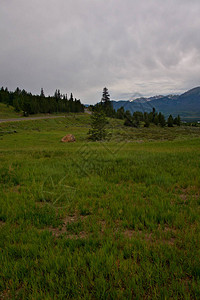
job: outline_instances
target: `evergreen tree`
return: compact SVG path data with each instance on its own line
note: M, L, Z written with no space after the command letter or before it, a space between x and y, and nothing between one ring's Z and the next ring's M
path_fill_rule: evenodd
M73 98L73 94L71 92L70 99L68 100L73 101L74 99Z
M106 131L105 128L107 121L106 122L106 117L103 111L99 110L98 112L97 110L93 112L91 116L91 128L88 133L89 135L89 139L94 140L92 141L97 141L105 139L106 135Z
M133 114L133 118L139 121L143 121L144 119L143 113L139 111L135 111Z
M167 122L168 126L169 127L173 127L173 119L172 115L169 115Z
M144 120L145 124L144 122L144 127L149 127L150 126L150 122L148 116L148 114L146 113L144 113Z
M164 115L160 112L158 116L159 123L161 127L165 127L166 123Z
M156 113L154 117L153 123L156 125L158 125L159 121L159 119L157 113Z
M153 106L152 113L153 119L152 120L154 124L154 120L156 115L156 111L154 107Z
M133 117L128 109L125 113L125 120L124 125L127 126L134 127L138 128L139 126L139 119L137 115L136 115Z
M124 115L125 119L124 125L128 126L132 126L133 122L131 113L128 109L125 113L125 117Z
M42 87L41 90L40 97L45 97L44 91Z
M58 88L57 95L58 99L61 99L61 94L59 89Z
M181 121L180 116L179 114L177 117L177 126L180 126L181 125Z
M57 88L54 94L54 97L57 101L58 97L58 93Z
M106 116L111 117L115 117L116 115L116 113L114 109L113 110L112 102L110 100L110 96L107 88L106 87L103 89L102 98L100 104L97 104L97 106L101 106L104 111L106 115Z
M124 119L125 114L124 107L123 106L119 108L116 113L116 118L120 119Z
M20 87L17 87L14 93L19 96L21 92L19 88Z
M182 125L181 124L181 120L179 114L178 116L174 118L173 124L177 125L178 126Z
M103 90L101 102L104 107L106 107L106 108L111 106L110 97L109 93L107 88L105 87Z

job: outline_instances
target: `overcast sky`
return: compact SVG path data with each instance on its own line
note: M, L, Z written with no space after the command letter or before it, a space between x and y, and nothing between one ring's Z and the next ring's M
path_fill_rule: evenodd
M59 89L64 93L72 92L85 103L97 103L101 98L102 90L104 86L108 87L112 99L129 99L135 95L151 96L160 94L181 93L189 89L200 85L200 0L194 0L57 0L0 0L0 85L15 91L17 86L33 93L39 94L42 86L46 95L54 93L55 89Z

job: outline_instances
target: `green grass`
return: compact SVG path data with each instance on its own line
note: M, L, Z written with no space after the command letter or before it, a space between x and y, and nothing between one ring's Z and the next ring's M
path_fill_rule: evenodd
M4 119L19 118L24 117L22 111L18 112L15 112L14 107L10 106L5 105L7 104L0 103L0 119ZM55 113L47 114L42 113L38 114L29 115L29 117L25 117L28 119L30 117L42 117L57 116L61 116L66 114L64 113Z
M111 120L107 127L111 138L104 142L87 142L90 115L81 114L76 116L72 115L65 118L0 124L0 246L1 250L0 263L0 298L23 299L140 299L144 298L157 299L200 299L200 224L199 220L200 206L200 127L160 128L154 127L137 129L124 127L120 120ZM69 132L76 136L76 143L60 143L61 138Z
M6 104L0 103L0 119L16 118L17 118L21 117L22 113L17 113L15 112L13 107L11 106L7 106Z

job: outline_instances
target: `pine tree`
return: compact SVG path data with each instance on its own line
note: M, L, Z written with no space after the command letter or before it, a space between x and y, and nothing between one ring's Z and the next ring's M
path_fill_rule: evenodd
M89 135L89 139L94 140L92 141L97 141L105 139L106 135L106 131L105 128L107 121L106 122L106 117L104 113L105 112L99 111L94 111L91 116L91 128L88 133Z
M74 100L73 95L71 92L70 99L68 100L73 101Z
M156 125L158 125L159 121L159 119L157 113L156 113L154 117L153 123Z
M180 126L181 125L181 121L180 116L179 114L177 117L177 126Z
M172 115L169 115L167 122L168 123L168 127L173 127L173 119Z
M45 97L44 91L42 87L41 90L40 97Z
M173 124L177 125L178 126L182 125L181 124L181 120L179 114L178 116L174 118Z
M164 115L160 112L158 116L159 123L161 127L165 127L166 123Z
M144 120L145 124L144 122L144 127L149 127L150 125L149 116L148 118L148 113L146 112L144 112L144 117L143 115Z
M111 102L110 104L110 96L107 88L105 87L103 90L102 96L101 103L106 107L110 106Z
M124 119L125 111L124 112L124 107L123 106L119 108L116 113L116 118L120 119Z

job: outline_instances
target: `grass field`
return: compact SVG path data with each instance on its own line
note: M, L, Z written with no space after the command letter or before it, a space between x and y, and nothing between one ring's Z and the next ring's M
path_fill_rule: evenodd
M200 299L200 144L200 127L161 128L155 127L137 129L124 127L120 120L110 120L108 126L109 140L102 142L88 142L87 137L90 115L79 114L57 119L26 121L0 124L0 247L1 251L0 262L0 299L170 299ZM77 139L75 143L60 143L61 138L68 133L73 133Z

